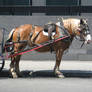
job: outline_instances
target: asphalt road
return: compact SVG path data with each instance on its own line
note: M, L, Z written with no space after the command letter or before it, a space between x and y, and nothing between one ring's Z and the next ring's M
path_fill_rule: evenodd
M20 67L22 72L24 76L21 78L15 79L9 78L9 71L8 73L9 66L9 62L10 61L6 62L5 68L0 74L0 92L92 92L92 62L87 61L83 62L69 61L63 61L61 67L63 74L64 72L65 78L63 79L59 78L55 78L55 77L52 70L55 62L45 61L47 62L37 61L23 61L20 63Z
M92 92L92 79L90 78L91 79L87 78L67 78L63 79L53 78L23 78L15 79L5 78L1 78L0 81L0 92Z

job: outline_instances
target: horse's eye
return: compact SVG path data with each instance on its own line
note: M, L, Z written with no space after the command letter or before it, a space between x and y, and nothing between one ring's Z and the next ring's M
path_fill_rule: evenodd
M82 33L81 29L79 32Z

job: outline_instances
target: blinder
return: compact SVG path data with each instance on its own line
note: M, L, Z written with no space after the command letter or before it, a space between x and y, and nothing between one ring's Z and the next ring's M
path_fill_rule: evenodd
M78 30L80 34L80 36L88 36L86 35L90 34L90 30L88 24L83 21L83 19L80 19L80 21L79 30Z

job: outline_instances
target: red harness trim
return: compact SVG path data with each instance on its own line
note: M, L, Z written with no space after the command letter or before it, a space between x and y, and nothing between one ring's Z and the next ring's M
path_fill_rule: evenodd
M31 49L26 50L22 52L19 52L18 54L18 52L12 55L9 55L8 58L15 57L13 56L21 55L25 53L33 51L45 46L49 45L50 44L64 39L70 37L68 36L63 36L65 37L61 37L57 39L52 41L53 42L41 44L38 46Z

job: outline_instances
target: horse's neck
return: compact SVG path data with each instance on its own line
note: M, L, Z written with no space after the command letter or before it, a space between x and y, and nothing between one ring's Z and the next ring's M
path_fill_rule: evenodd
M67 29L71 36L73 35L74 36L76 31L77 31L79 24L80 20L79 22L79 19L64 19L63 22L65 28Z

